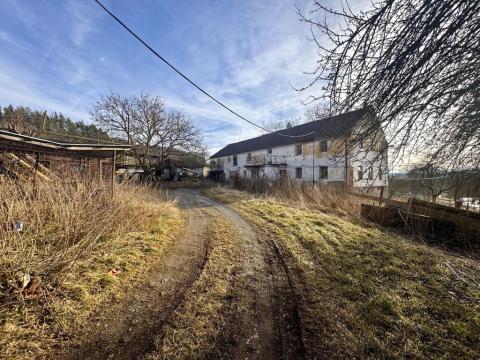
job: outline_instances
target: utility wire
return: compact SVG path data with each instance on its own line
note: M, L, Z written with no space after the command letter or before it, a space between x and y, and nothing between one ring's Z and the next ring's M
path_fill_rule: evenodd
M275 134L281 136L294 138L298 138L314 134L311 132L306 134L298 135L290 135L278 133L257 124L241 115L210 94L208 92L198 85L162 56L140 37L98 0L94 0L97 4L125 29L152 53L171 68L179 75L205 95L222 107L239 118L260 129L272 134Z

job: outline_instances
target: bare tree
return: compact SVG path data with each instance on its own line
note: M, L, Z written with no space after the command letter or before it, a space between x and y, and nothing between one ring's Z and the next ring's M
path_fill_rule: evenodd
M152 173L156 165L161 165L175 154L193 152L205 152L201 132L189 118L186 114L178 110L167 110L160 97L142 93L139 97L125 97L115 94L106 96L102 96L93 107L91 115L99 126L113 136L126 140L132 145L132 152L147 176Z
M281 113L279 118L278 119L266 120L262 121L262 126L267 129L271 131L277 131L293 127L298 125L302 123L302 120L300 116L294 117L287 117L282 113Z
M318 102L308 108L305 112L304 117L307 122L310 122L326 118L332 115L330 108L325 102Z
M443 194L446 193L455 188L455 183L449 173L445 170L435 165L438 165L429 163L423 166L419 166L410 171L410 175L416 179L416 184L425 190L426 193L432 202L437 202L438 197Z
M180 150L184 153L193 153L206 154L206 149L200 131L192 122L184 112L176 110L172 110L167 115L167 120L163 125L162 130L158 134L158 140L156 146L159 148L162 162L178 152Z
M313 12L306 14L299 11L302 20L311 26L313 40L318 47L319 57L312 82L301 90L319 85L323 90L322 95L313 100L326 99L331 102L333 114L363 107L367 104L375 110L376 119L363 123L352 142L360 143L377 131L379 125L383 128L393 147L395 155L399 157L407 151L422 155L426 153L429 161L441 162L446 170L461 167L478 168L480 161L480 61L480 0L376 0L366 11L353 11L347 2L341 2L342 7L338 9L328 8L319 1L315 0Z
M102 128L108 132L110 136L126 139L128 143L131 143L131 126L132 124L136 106L136 99L132 97L124 97L118 94L112 94L102 96L95 104L90 114L100 128Z

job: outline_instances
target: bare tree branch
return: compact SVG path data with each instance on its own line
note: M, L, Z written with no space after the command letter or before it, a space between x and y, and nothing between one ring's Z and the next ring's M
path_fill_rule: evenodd
M376 119L363 124L351 141L358 144L371 137L381 126L390 142L393 159L405 153L415 154L426 161L442 161L444 169L467 168L478 168L480 163L480 40L480 0L376 0L369 10L354 13L347 3L339 9L331 9L314 0L314 10L308 14L299 13L302 21L311 26L313 40L318 48L319 58L312 82L303 89L319 86L324 90L318 99L328 99L331 103L333 113L340 113L363 107L367 104L375 110Z
M91 114L98 125L112 135L126 140L132 144L132 153L138 161L147 176L152 173L156 166L161 165L175 154L182 152L194 152L201 153L205 152L205 148L200 130L195 125L186 114L178 110L166 110L163 102L160 97L142 93L139 97L125 97L115 94L111 94L107 96L102 96L93 107ZM155 159L159 159L158 164Z

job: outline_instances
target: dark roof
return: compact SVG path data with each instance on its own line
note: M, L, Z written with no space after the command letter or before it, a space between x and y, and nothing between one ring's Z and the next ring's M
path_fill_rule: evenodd
M313 140L313 132L317 138L326 138L344 135L351 131L356 124L361 120L369 110L365 108L350 112L318 120L310 122L264 135L239 142L230 144L226 146L210 157L215 158L262 149L309 141ZM277 134L296 136L308 134L300 137L286 137Z

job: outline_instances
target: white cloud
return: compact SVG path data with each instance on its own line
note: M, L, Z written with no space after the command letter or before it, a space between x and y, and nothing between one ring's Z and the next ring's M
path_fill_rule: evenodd
M89 2L87 5L86 2L82 1L74 0L70 0L65 3L65 7L67 11L71 17L71 32L70 37L74 44L78 46L82 46L90 33L96 30L92 19L94 15Z
M2 99L2 106L10 104L17 105L28 106L35 110L44 110L61 112L75 120L86 120L89 116L86 109L77 106L75 102L67 99L78 100L78 96L73 96L64 90L64 98L55 100L44 92L41 87L42 80L31 73L26 73L21 71L15 66L3 63L3 70L0 74L0 99Z
M12 60L9 64L3 63L0 72L0 99L20 105L24 104L37 108L63 112L76 120L88 120L88 108L99 94L112 91L126 95L137 94L142 90L163 96L167 106L180 108L187 112L202 128L212 153L228 143L238 141L262 134L257 129L223 109L157 62L151 60L150 55L140 48L135 47L135 53L118 55L109 48L102 49L88 44L89 37L96 29L96 18L103 15L92 2L69 0L64 5L69 17L57 29L60 33L58 41L51 34L54 30L50 29L29 12L24 15L32 34L44 34L50 32L45 38L53 38L44 56L45 68L35 69L22 67ZM292 0L278 0L274 2L240 2L227 7L246 10L230 14L234 22L216 21L211 16L224 16L225 7L218 13L213 5L200 16L195 16L175 25L167 37L175 47L169 49L173 63L180 64L182 69L203 87L242 115L257 123L273 119L281 113L291 116L303 113L305 109L301 102L307 94L295 92L288 84L303 85L312 78L301 73L314 67L316 57L314 44L306 40L308 29L299 23ZM175 17L176 6L170 5L169 18ZM9 41L9 34L0 32L0 41ZM182 50L191 55L187 58L181 58ZM128 38L128 34L121 32L122 40ZM18 11L18 5L12 4L13 11ZM98 36L97 47L103 36ZM153 26L151 37L156 36ZM68 41L63 41L64 32ZM193 40L185 43L186 38Z

